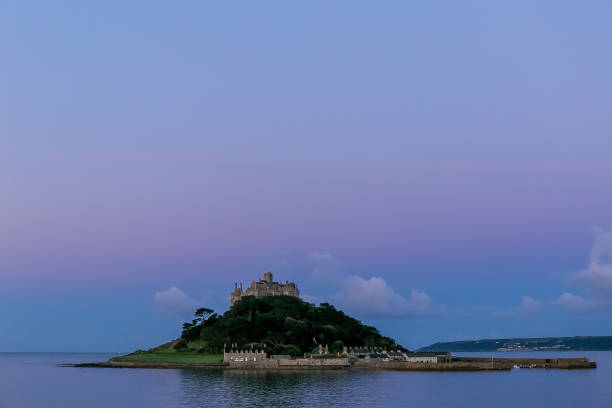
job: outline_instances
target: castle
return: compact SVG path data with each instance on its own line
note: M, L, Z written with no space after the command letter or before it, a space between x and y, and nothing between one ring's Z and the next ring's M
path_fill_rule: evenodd
M244 291L242 290L242 282L238 288L238 283L235 283L235 288L230 294L230 307L232 306L244 296L264 297L267 296L290 296L299 298L299 291L296 284L293 282L286 281L285 283L273 282L273 276L271 272L266 272L258 282L252 281L251 285Z

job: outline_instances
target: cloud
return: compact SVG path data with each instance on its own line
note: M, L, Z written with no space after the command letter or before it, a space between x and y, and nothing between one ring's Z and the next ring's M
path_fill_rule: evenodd
M328 300L318 296L302 293L300 295L301 299L309 303L311 303L317 305L321 303L328 302Z
M441 309L434 307L431 297L426 293L411 289L410 296L406 298L398 294L382 277L372 277L366 280L358 276L349 276L341 283L341 291L334 296L335 302L340 306L350 311L364 315L375 316L400 317L430 316L441 313Z
M318 282L332 283L337 283L341 277L341 263L334 255L327 253L313 253L308 257L313 267L311 275L313 279Z
M155 303L164 310L172 314L181 315L185 315L194 313L198 306L198 302L176 287L173 286L164 291L155 293L154 298Z
M562 307L567 311L573 314L582 314L591 312L599 308L600 304L595 301L584 299L583 297L566 292L561 295L554 303Z
M582 271L576 273L570 277L570 281L580 284L587 288L589 291L598 296L602 296L608 298L612 298L612 228L608 231L598 229L595 242L590 252L588 268Z
M534 314L539 312L540 311L541 303L533 298L529 296L523 296L521 303L519 307L519 311L524 314Z
M529 296L523 296L521 302L517 307L507 310L495 312L491 313L493 317L513 317L521 315L533 315L539 313L541 306L541 302Z
M372 277L365 279L356 275L346 276L343 272L343 263L331 253L311 253L308 258L312 266L311 276L313 280L337 291L334 295L322 297L305 294L301 296L307 301L317 304L324 302L331 302L346 311L364 316L398 317L431 316L441 313L442 308L434 306L432 299L427 293L411 289L409 297L404 297L396 292L382 277Z
M600 313L609 314L612 310L612 227L609 231L597 228L595 240L589 254L589 264L587 268L571 275L568 280L571 283L579 285L587 289L588 295L586 298L579 295L566 292L552 303L560 306L570 313L575 314L585 314Z

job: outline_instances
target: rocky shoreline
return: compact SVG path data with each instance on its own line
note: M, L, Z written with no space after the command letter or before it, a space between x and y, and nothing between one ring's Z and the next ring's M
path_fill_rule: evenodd
M119 361L110 360L105 362L75 364L69 366L76 367L107 368L171 369L210 369L233 370L320 370L343 369L378 370L405 371L449 371L453 372L464 371L506 371L515 368L558 369L593 369L597 367L596 362L592 362L585 358L562 358L554 359L532 358L459 358L454 361L443 363L424 363L395 361L385 362L358 361L352 364L318 365L306 365L284 364L272 366L268 365L247 365L223 363L179 363Z
M135 362L115 361L109 360L111 361L102 362L84 363L69 365L73 367L88 368L130 368L153 369L226 369L230 367L225 363L175 363L153 362Z

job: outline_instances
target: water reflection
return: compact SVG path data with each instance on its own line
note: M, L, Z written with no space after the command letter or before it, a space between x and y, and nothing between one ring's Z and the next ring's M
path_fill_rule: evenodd
M597 370L518 370L499 372L478 372L454 373L339 370L335 371L264 371L236 370L216 371L176 370L180 385L177 398L183 407L203 407L214 406L237 407L249 406L260 407L353 407L357 406L374 407L416 406L421 407L448 407L461 406L484 407L513 407L528 403L533 405L567 407L579 406L600 407L611 407L612 390L609 386L612 375L612 353L603 353L591 353L590 358L598 362ZM547 357L545 352L537 356ZM567 357L574 356L567 352Z
M358 389L362 387L361 381L365 380L363 373L342 370L324 371L264 371L242 370L208 371L184 370L181 374L181 385L184 396L183 406L207 406L218 405L235 407L242 406L259 406L263 407L284 406L288 407L327 406L347 406L346 402L353 399ZM368 402L367 394L358 393L361 404ZM370 381L377 375L369 373L368 377Z
M0 407L99 408L147 407L152 408L185 407L315 407L319 406L340 407L389 407L404 406L427 407L514 407L524 405L567 407L612 407L612 352L567 353L563 357L586 356L598 363L597 370L515 370L504 372L488 372L460 373L365 371L275 371L112 369L57 367L57 363L96 361L107 359L98 355L38 354L0 354ZM549 357L548 353L538 353L538 357Z

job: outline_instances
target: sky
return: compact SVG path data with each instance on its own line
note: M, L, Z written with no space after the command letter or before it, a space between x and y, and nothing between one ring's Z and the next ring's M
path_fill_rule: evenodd
M411 349L439 341L500 337L612 335L612 47L612 4L604 1L423 2L385 1L235 2L83 1L48 2L0 0L0 351L131 351L172 340L197 306L226 311L234 281L248 284L270 270L278 281L296 281L305 300L332 303Z

